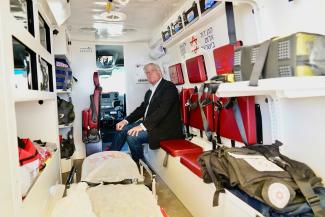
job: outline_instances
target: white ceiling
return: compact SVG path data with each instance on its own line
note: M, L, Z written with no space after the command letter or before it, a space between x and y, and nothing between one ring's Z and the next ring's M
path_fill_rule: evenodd
M152 36L165 21L167 19L172 15L174 11L178 9L186 0L131 0L124 8L116 10L127 14L127 19L123 22L124 26L124 32L122 36L111 36L107 33L97 31L97 33L89 31L83 31L79 28L93 28L93 24L96 22L106 22L103 20L96 20L92 17L98 16L105 11L105 6L96 4L93 2L107 2L107 0L70 0L71 4L71 16L68 21L68 25L74 39L93 40L93 39L100 40L105 40L122 42L139 41L148 41ZM94 12L93 9L103 10L100 12Z

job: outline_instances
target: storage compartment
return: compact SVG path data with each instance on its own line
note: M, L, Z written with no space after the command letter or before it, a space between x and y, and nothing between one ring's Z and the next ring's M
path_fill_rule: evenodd
M48 25L45 21L41 15L40 13L39 16L39 27L40 41L42 45L47 51L51 53L51 42L50 33L50 29Z
M203 82L207 80L207 75L205 65L204 57L205 56L202 55L186 60L186 64L188 76L190 83L196 83Z
M211 9L215 7L220 4L221 4L221 1L209 0L200 0L199 3L201 11L201 15L202 14Z
M52 65L47 62L42 58L39 56L40 71L38 76L39 84L39 89L42 91L46 91L53 92L53 80Z
M12 43L13 43L14 65L14 82L15 88L22 89L29 89L38 90L37 72L36 59L36 54L26 46L19 41L17 39L13 38Z
M34 25L33 6L33 1L31 0L10 0L10 10L13 15L17 20L21 22L25 29L27 29L34 37Z
M175 85L179 85L184 84L184 80L183 76L182 67L181 63L176 64L169 67L169 71L170 79Z
M192 23L197 20L198 16L198 12L197 3L194 1L191 7L187 10L183 12L183 18L185 26L186 26L191 23Z

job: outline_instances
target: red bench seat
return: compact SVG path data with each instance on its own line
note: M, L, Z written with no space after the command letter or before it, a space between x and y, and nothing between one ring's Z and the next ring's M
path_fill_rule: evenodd
M198 157L199 157L201 153L189 153L191 154L186 154L181 156L180 161L180 162L185 166L191 171L199 177L202 178L202 172L200 166L198 162Z
M174 157L181 156L185 154L196 153L197 153L201 154L203 151L202 147L198 146L191 142L187 140L181 139L177 139L179 140L169 140L161 141L160 144L161 148L163 149L169 154Z

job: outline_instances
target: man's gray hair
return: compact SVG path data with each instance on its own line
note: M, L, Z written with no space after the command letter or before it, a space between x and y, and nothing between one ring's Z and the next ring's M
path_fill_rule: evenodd
M160 66L158 64L154 63L149 63L145 65L143 69L145 71L146 71L147 67L151 66L155 68L155 69L161 73L162 72Z

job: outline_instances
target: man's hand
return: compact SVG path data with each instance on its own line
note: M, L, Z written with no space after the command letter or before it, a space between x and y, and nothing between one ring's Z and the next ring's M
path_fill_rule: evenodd
M122 130L124 126L128 124L129 123L125 120L124 120L120 121L120 122L116 124L116 130L118 131Z
M132 128L128 131L128 135L134 136L138 136L138 133L144 130L143 129L140 125L137 126Z

